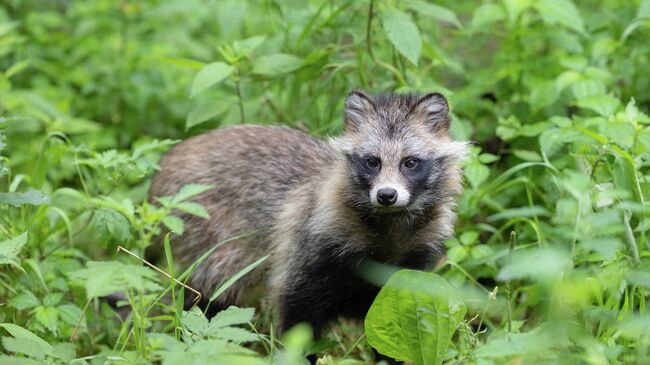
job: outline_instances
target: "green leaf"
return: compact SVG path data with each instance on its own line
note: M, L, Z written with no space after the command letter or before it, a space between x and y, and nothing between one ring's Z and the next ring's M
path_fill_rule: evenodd
M214 185L196 184L187 184L182 187L172 198L171 202L175 204L181 202L198 195L215 188Z
M233 48L235 52L239 55L243 55L248 56L264 42L267 37L263 35L261 36L256 36L252 37L242 40L235 41L233 44Z
M518 149L513 149L512 152L515 156L525 161L542 161L542 158L537 152L528 150Z
M35 359L43 360L45 356L45 352L44 352L42 347L38 346L36 342L32 340L23 338L6 337L2 336L2 345L6 351L18 354L23 354Z
M581 33L585 33L584 23L579 13L577 8L573 2L569 0L539 0L534 3L534 7L538 10L545 22L552 24L558 23L568 28Z
M34 313L34 319L41 324L53 334L58 334L59 314L58 310L56 308L52 307L39 306L35 308Z
M289 73L298 69L302 66L304 60L291 54L279 53L262 56L254 62L252 73L274 77Z
M93 261L89 261L86 268L69 273L68 275L73 279L81 281L85 287L88 299L102 297L117 292L125 292L129 289L133 289L137 291L153 291L160 288L156 282L157 276L155 272L143 266L126 264L116 261L103 262Z
M392 276L378 294L365 319L365 330L369 344L383 354L399 360L411 361L418 365L434 365L442 363L453 335L466 312L466 307L462 302L453 298L451 287L445 280L432 273L410 270L400 270Z
M252 320L255 312L255 308L241 308L233 306L228 307L228 308L217 313L217 315L210 320L210 328L219 328L234 325L242 324L246 324Z
M36 205L34 206L49 204L50 202L50 198L41 192L30 188L27 192L0 192L0 205L9 204L15 207L19 207L23 205Z
M459 28L462 28L462 25L459 20L456 14L451 10L442 6L434 4L424 1L417 0L410 3L410 9L415 11L422 15L430 17L434 19L442 21L447 22L454 25Z
M488 30L486 26L503 20L507 17L504 8L500 4L490 3L482 3L474 12L472 18L470 22L470 28L475 31L477 30L484 29Z
M41 338L30 331L19 326L14 324L8 323L0 323L0 328L4 328L9 334L15 338L28 340L32 342L34 346L38 347L39 351L43 352L45 354L50 354L53 349L51 345L47 342Z
M635 137L635 130L633 125L629 123L620 123L606 122L602 128L602 132L610 141L617 144L623 148L630 148L634 145Z
M533 249L529 250L516 252L506 265L505 264L496 276L498 280L503 281L526 278L541 281L550 280L559 276L570 264L570 259L566 253L557 250L549 249Z
M12 239L0 242L0 264L10 264L15 266L20 267L19 263L17 262L19 253L23 247L27 242L28 232L24 232L24 233Z
M38 298L30 291L27 290L9 300L9 305L19 310L22 310L36 307L39 303Z
M419 30L409 15L395 8L388 7L382 14L382 23L384 31L391 42L400 53L414 64L417 65L422 45L422 43Z
M163 224L171 231L180 236L184 233L184 223L182 219L174 215L166 215L162 220Z
M228 108L228 104L224 103L214 102L207 102L199 105L193 108L188 115L185 126L186 130L203 123L225 112Z
M618 99L610 95L606 94L601 94L599 95L593 95L581 98L576 103L579 107L591 110L597 113L602 116L607 117L612 116L616 111L621 102Z
M473 188L478 188L489 176L490 172L488 168L477 161L473 161L468 164L464 167L465 175L467 180Z
M226 79L234 71L234 67L222 62L213 62L203 67L194 78L190 98L192 98L206 89L219 83Z
M208 211L200 204L192 202L181 202L172 206L176 209L178 209L199 217L206 219L210 218Z
M223 284L216 290L210 298L210 302L212 302L217 298L238 280L247 274L258 266L266 260L271 255L266 255L254 262L249 265L231 277Z

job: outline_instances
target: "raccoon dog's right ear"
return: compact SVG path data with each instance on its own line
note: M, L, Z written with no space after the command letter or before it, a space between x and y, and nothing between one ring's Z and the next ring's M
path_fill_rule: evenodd
M377 110L370 96L360 91L353 91L345 98L344 119L346 132L355 132L359 130L361 125L365 123L369 118L371 113Z

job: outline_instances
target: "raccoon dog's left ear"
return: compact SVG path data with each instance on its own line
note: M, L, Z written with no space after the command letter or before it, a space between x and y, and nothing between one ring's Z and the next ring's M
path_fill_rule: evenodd
M436 133L448 133L450 125L449 110L449 106L447 101L443 95L439 93L429 93L421 98L412 108L412 113L431 126L432 132Z

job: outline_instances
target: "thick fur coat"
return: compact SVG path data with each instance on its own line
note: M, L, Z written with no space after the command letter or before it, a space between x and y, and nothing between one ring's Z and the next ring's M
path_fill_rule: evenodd
M172 241L174 257L187 267L216 243L242 235L218 248L197 269L188 283L207 298L223 282L262 256L270 254L269 260L241 279L211 305L213 312L229 305L254 305L263 297L267 297L279 313L282 331L300 322L309 322L318 333L328 322L340 316L363 318L379 289L358 276L355 271L365 258L404 267L423 269L432 266L443 253L442 242L453 234L454 205L462 186L460 163L466 152L466 143L450 140L448 104L442 95L435 93L424 95L383 95L372 97L360 92L352 92L345 101L345 133L326 142L289 128L246 125L221 129L191 138L176 146L162 159L160 172L155 176L150 190L151 197L173 195L184 185L192 183L213 184L215 188L199 196L196 201L204 205L210 214L208 220L178 212L186 223L186 232Z

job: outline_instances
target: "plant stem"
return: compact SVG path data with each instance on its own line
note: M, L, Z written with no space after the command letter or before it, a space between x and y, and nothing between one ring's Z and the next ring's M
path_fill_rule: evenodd
M238 99L238 103L240 112L240 120L241 124L245 124L246 123L244 111L243 101L241 91L240 83L240 79L238 77L235 82L236 90Z
M370 2L368 10L368 17L366 31L366 45L368 53L373 60L375 59L375 58L372 51L372 35L371 28L372 22L374 15L374 0L370 0Z

